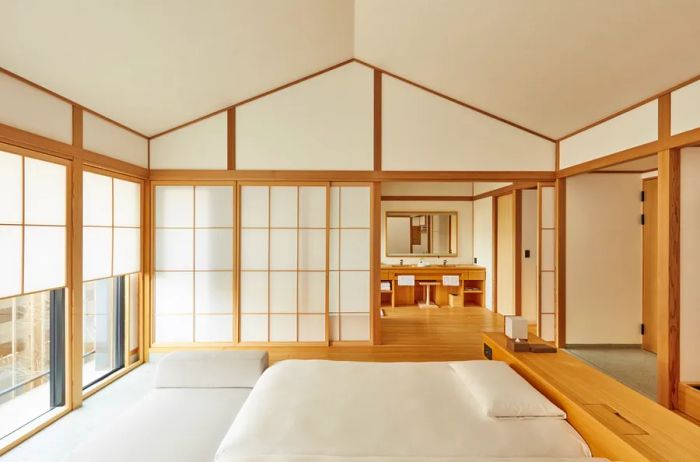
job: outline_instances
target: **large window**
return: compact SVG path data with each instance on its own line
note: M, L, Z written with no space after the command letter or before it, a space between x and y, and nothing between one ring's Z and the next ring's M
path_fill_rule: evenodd
M63 406L65 401L65 334L66 237L67 167L65 163L50 162L37 158L0 151L0 439L54 408Z
M87 388L139 358L138 294L141 264L140 238L141 234L141 184L93 172L84 172L83 179L83 336L83 387Z

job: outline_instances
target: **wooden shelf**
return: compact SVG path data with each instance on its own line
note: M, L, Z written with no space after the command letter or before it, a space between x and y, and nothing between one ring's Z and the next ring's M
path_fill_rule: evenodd
M484 291L480 289L478 290L469 290L465 289L464 292L465 294L469 293L478 294L482 294L483 292Z

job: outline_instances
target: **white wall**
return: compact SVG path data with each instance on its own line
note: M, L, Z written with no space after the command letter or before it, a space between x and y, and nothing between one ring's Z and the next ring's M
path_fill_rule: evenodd
M151 139L150 156L150 169L214 169L225 170L227 166L227 114L224 112L158 137Z
M641 181L638 174L607 174L589 174L572 177L567 180L566 202L566 335L568 344L641 344L640 325L642 321L642 228L640 223L641 205L640 199Z
M608 155L620 151L657 140L658 136L658 103L656 99L652 101L566 139L560 141L560 168L565 168Z
M361 64L352 63L236 108L236 165L239 170L373 170L373 70Z
M671 93L671 134L673 135L696 128L700 127L700 110L697 109L700 107L700 81L696 81Z
M426 196L471 196L473 193L473 184L470 182L382 182L382 196L413 196L417 195Z
M486 308L493 310L493 211L493 198L487 197L473 202L473 255L477 260L476 264L486 267L485 301Z
M514 236L513 193L497 197L497 228L496 232L497 242L497 283L496 287L497 297L496 304L497 312L506 315L514 315L516 311L515 306L515 283Z
M513 183L507 182L476 182L473 187L474 195L477 195L492 191L497 189L511 185Z
M680 312L680 380L684 382L700 382L700 314L700 285L697 278L700 273L700 208L700 148L688 148L681 151L681 241Z
M83 111L83 145L85 149L131 163L143 167L148 167L148 140L89 112Z
M443 260L447 259L449 264L469 264L473 263L472 248L472 202L464 201L382 201L381 206L382 221L381 252L381 262L387 264L397 264L403 259L405 264L417 263L422 257L386 257L385 219L387 211L456 211L458 215L458 257L424 257L422 261L432 264L441 264Z
M41 90L0 72L0 123L4 124L66 143L71 145L72 139L72 105Z
M384 74L382 94L383 98L382 117L383 128L382 143L382 169L387 170L421 170L442 171L455 170L478 171L498 171L502 170L545 171L554 170L555 150L554 143L449 101Z
M526 317L531 324L535 324L537 320L537 281L538 277L537 270L537 190L522 190L521 209L521 252L519 264L521 265L521 300L522 316ZM530 257L525 259L525 251L530 249Z

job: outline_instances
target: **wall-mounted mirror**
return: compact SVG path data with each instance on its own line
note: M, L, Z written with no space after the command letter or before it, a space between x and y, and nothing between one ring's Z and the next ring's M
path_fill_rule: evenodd
M447 256L457 256L457 228L458 216L457 212L386 212L385 222L386 256L391 257L399 257L432 256L438 257Z

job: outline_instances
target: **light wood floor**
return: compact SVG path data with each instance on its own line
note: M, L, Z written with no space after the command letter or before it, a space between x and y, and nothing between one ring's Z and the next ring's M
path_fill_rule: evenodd
M442 361L476 359L481 359L483 346L480 332L503 331L503 318L481 307L422 309L415 307L402 307L400 308L385 308L386 315L382 320L382 334L383 344L375 346L337 345L329 347L296 347L292 346L268 347L271 363L286 359L325 359L359 361Z

